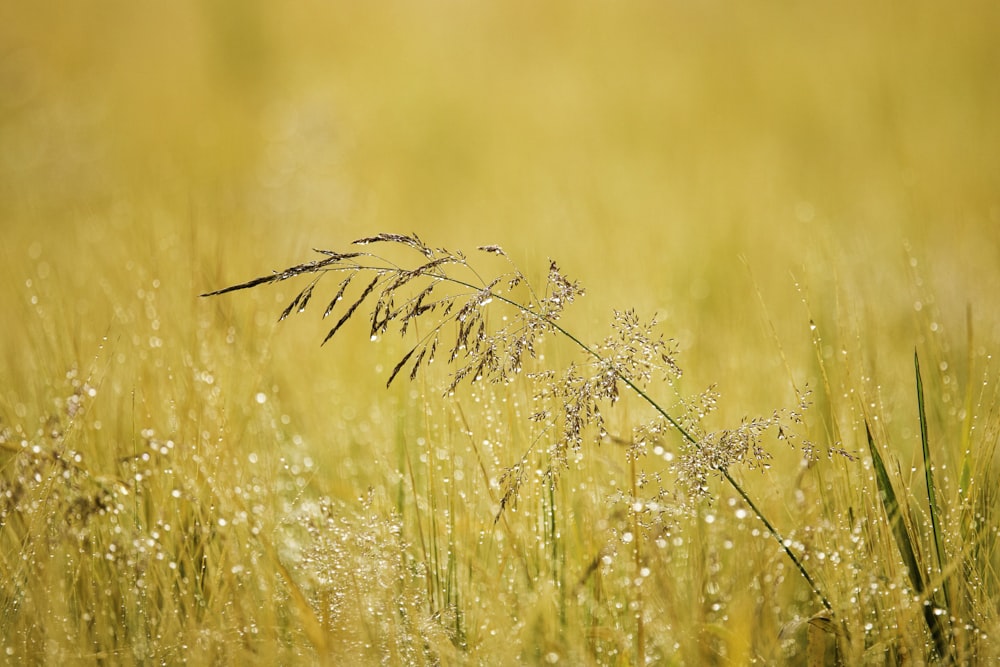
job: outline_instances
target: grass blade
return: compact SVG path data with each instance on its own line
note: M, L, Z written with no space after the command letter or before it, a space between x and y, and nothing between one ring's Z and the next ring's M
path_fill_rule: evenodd
M874 440L867 418L865 422L868 446L872 457L880 497L892 529L893 535L914 589L920 597L924 596L926 589L922 571L919 567L914 540L902 518L900 506L883 459ZM945 632L932 604L925 604L923 608L924 619L931 633L937 653L943 657L949 656L950 652Z
M944 568L945 564L943 543L940 527L940 511L938 503L929 444L929 439L926 415L924 391L918 355L915 350L914 358L918 409L928 506L931 520L933 539L939 572ZM947 579L943 585L946 607L950 608L950 593Z
M971 434L974 414L973 407L975 352L973 333L973 317L971 304L967 304L966 315L967 337L967 345L968 355L967 360L968 376L965 389L964 406L965 415L963 420L961 438L961 450L963 454L963 460L960 475L959 488L963 498L968 497L969 486L971 481L973 458L971 450Z
M891 482L887 468L875 442L867 419L865 423L868 444L876 474L876 480L880 497L892 530L894 538L908 572L911 583L918 593L924 593L924 583L921 571L917 563L916 550L908 530L902 519L899 502Z

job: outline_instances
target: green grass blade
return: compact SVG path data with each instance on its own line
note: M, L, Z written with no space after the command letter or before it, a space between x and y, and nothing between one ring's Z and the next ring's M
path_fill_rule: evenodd
M911 582L918 594L922 594L924 590L924 583L921 570L918 565L914 544L903 520L898 499L896 495L883 459L875 442L867 419L865 424L868 444L876 474L876 480L881 500L889 521L896 543L904 562Z
M875 442L867 419L865 423L868 446L872 457L880 497L886 512L896 543L908 572L909 578L918 596L924 597L926 588L922 571L918 565L915 544L906 525L903 521L900 506L883 459ZM937 653L943 657L949 656L950 652L945 633L939 618L935 613L934 604L926 604L923 609L924 618L933 639Z
M963 498L967 498L971 480L973 459L971 448L971 436L973 417L973 405L975 357L973 331L973 320L971 304L967 304L966 314L967 326L967 342L968 356L967 361L968 375L965 388L964 407L964 415L961 436L961 452L963 452L963 460L960 473L959 488Z
M940 511L938 503L931 456L930 451L923 384L918 355L915 350L914 357L917 397L924 470L929 514L931 519L932 533L939 573L945 566L944 551L940 526ZM945 598L945 606L950 609L950 593L947 579L942 586Z

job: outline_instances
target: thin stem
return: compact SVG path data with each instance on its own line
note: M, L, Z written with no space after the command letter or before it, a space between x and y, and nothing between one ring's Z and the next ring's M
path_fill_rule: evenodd
M286 279L302 273L318 271L373 271L380 275L394 273L398 276L411 273L385 259L369 253L358 253L348 255L332 256L319 263L312 263L295 267L275 276L267 276L203 295L210 296ZM600 361L606 361L599 353L560 325L551 317L494 291L484 284L478 286L447 274L435 263L432 268L418 269L415 273L468 288L478 293L487 288L491 296L537 319L575 343L581 349ZM716 469L747 503L756 516L762 521L770 534L792 561L826 608L832 612L832 606L798 558L791 550L783 536L779 533L724 466L717 466ZM616 376L652 407L691 444L697 449L701 449L699 441L638 385L620 371L615 369ZM391 266L371 266L353 261L337 266L337 261L350 260L360 256L380 259ZM482 279L463 258L448 263L463 265L483 283ZM538 296L531 288L530 282L525 280L534 302L539 302ZM359 300L341 321L342 325L361 301ZM375 287L374 282L362 296L362 300ZM365 241L401 239L388 237L380 239L370 239ZM339 324L328 334L327 339L339 328ZM515 274L519 279L524 276L515 268Z
M719 470L730 484L750 507L753 512L764 524L768 531L779 544L811 587L813 591L820 599L825 608L833 613L833 607L796 555L787 545L784 539L768 520L743 489L730 475L724 467L720 467Z
M790 559L826 609L832 612L833 607L799 559L791 549L782 535L765 516L742 487L731 475L725 466L718 466L716 469L744 500L765 526L768 532ZM540 319L559 333L575 343L579 347L599 361L605 361L600 354L577 337L551 319L519 303L500 294L492 293L492 296L532 316ZM697 449L701 449L699 442L655 400L644 390L629 378L616 370L617 376L665 419L688 441ZM445 275L446 280L476 290L476 286Z
M638 511L633 508L632 512L633 550L635 573L634 579L636 608L635 612L636 632L636 665L646 665L646 646L644 616L644 605L642 589L644 578L642 572L642 541L638 515ZM634 457L630 457L630 475L631 493L633 500L638 497L636 461Z

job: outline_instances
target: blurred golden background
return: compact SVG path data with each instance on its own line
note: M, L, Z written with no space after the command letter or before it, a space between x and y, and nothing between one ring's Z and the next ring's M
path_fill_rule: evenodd
M531 275L552 257L591 291L581 325L601 333L612 306L660 312L700 380L729 379L723 393L758 395L740 376L779 369L768 321L808 366L810 339L802 296L832 330L855 317L872 347L896 342L924 285L961 341L966 304L972 305L983 341L998 341L995 294L1000 293L1000 50L996 47L1000 10L995 3L786 3L749 7L733 3L648 2L372 3L213 1L163 3L3 3L0 7L0 221L3 231L4 380L23 380L42 356L58 368L92 358L102 335L132 337L155 280L166 347L194 334L196 314L222 308L213 340L229 321L254 323L263 340L274 330L275 305L290 298L293 288L206 304L196 294L305 259L313 247L339 248L359 236L381 231L416 232L431 244L467 249L484 243L500 243ZM322 332L311 322L286 326L273 363L314 393L355 351L312 350ZM49 337L74 341L51 358L30 323L42 306L57 314ZM918 334L910 332L896 352L904 365Z
M1000 335L1000 4L994 2L796 2L584 1L266 2L255 0L58 2L0 0L0 545L0 640L12 660L53 664L75 660L288 664L317 661L449 664L560 659L576 664L640 664L644 612L654 656L693 664L801 661L830 621L801 579L728 487L655 525L669 532L639 547L637 496L673 493L673 443L636 464L619 445L643 419L626 399L608 417L610 439L583 451L560 487L539 468L522 490L523 512L498 504L505 474L527 471L547 448L518 414L532 399L527 381L441 399L444 368L384 390L387 375L412 341L369 342L365 323L353 321L323 350L322 305L277 325L277 316L304 284L290 282L205 300L197 295L280 269L379 232L416 233L430 245L462 250L499 243L530 278L544 281L550 257L589 291L562 322L588 343L604 339L613 308L655 313L679 346L685 396L716 383L722 398L706 432L798 402L797 389L815 390L802 430L822 453L842 447L860 456L806 463L801 452L773 441L772 469L736 472L751 497L802 555L854 640L845 662L934 656L880 511L862 426L869 416L901 484L921 486L913 362L916 347L925 373L935 460L954 543L940 582L970 577L952 610L971 657L997 633L991 584L992 562L997 390L989 384ZM575 358L553 343L553 367ZM639 494L636 479L648 472L657 481Z

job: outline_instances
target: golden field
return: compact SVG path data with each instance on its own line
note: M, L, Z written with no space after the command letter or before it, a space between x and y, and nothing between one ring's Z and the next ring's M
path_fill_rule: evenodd
M998 656L997 468L1000 259L1000 8L988 2L742 6L735 3L269 3L218 0L206 3L0 3L0 338L0 659L11 664L857 664L986 663ZM324 347L322 309L337 288L334 277L318 284L316 305L276 323L305 282L292 280L207 299L198 295L320 257L312 249L348 251L353 240L383 232L414 235L498 270L476 247L496 243L540 287L552 261L587 290L559 323L588 346L606 339L616 310L653 316L676 345L683 378L647 389L667 410L713 386L719 405L696 423L706 442L749 419L809 402L790 445L770 431L759 442L773 457L761 468L734 460L725 466L757 511L716 470L703 494L690 492L678 467L698 449L671 432L647 452L626 446L652 408L633 392L602 406L607 432L592 425L557 476L551 473L554 432L532 421L533 381L463 384L450 396L448 360L385 389L391 370L427 329L369 339L367 305ZM573 341L548 335L538 369L587 365ZM866 435L867 421L900 509L895 514ZM501 502L514 468L527 470L515 504ZM907 571L906 544L912 545L926 590ZM919 356L924 399L916 391L914 352ZM808 585L789 552L816 581Z

